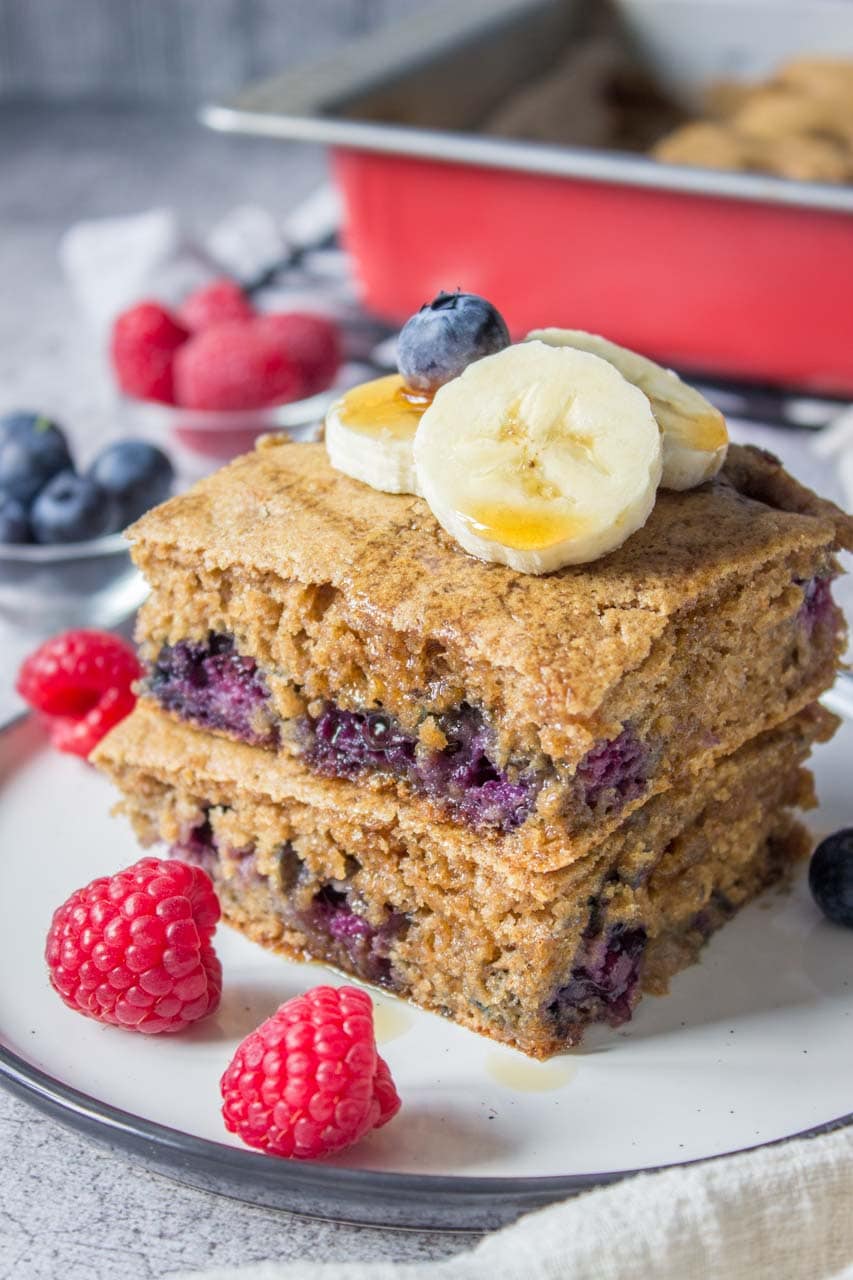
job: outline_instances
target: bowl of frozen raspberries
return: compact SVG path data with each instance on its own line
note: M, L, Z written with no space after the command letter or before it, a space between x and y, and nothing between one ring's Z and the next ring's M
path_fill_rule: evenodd
M138 606L145 594L144 582L132 564L122 530L152 506L170 496L175 472L166 453L144 440L122 439L108 444L84 467L75 464L64 428L43 413L20 410L0 416L0 619L12 625L43 633L63 627L82 625L112 626Z
M232 279L219 278L188 295L178 307L171 308L156 300L141 300L119 314L113 324L109 356L129 426L153 440L181 450L184 469L217 465L251 448L260 433L285 430L299 439L311 435L322 420L342 359L340 334L334 322L324 315L301 311L257 312L248 294Z

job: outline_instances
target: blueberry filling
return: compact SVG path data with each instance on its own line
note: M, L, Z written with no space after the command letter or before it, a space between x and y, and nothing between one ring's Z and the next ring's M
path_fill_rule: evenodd
M170 851L171 856L201 867L212 877L218 862L218 856L211 824L206 816L203 822L185 833L180 840L172 845Z
M404 731L394 717L378 712L367 713L347 711L329 703L317 719L306 717L301 724L307 759L317 771L332 776L355 777L367 770L383 770L408 781L420 791L446 804L455 814L475 826L492 827L508 832L523 823L533 808L543 777L528 769L512 779L507 771L496 767L489 755L494 738L480 711L465 704L436 718L436 724L447 744L440 750L417 750L417 737Z
M149 689L164 708L206 728L228 732L253 745L274 746L278 740L266 684L254 660L236 653L233 636L211 632L205 644L183 641L162 648L149 676Z
M816 628L820 627L830 621L834 613L834 603L831 593L831 578L827 576L816 576L807 580L795 579L796 583L803 587L803 600L797 615L798 622L806 636L810 638Z
M577 776L585 802L589 807L605 813L613 812L643 795L648 779L648 750L629 725L615 739L601 742L589 751L578 767Z
M388 909L381 925L373 925L351 905L352 892L346 881L336 881L313 890L307 869L289 841L280 847L275 876L268 878L258 874L254 849L250 846L238 849L219 847L210 822L206 818L171 847L171 855L203 867L221 890L225 867L230 863L243 885L267 890L277 913L285 924L292 924L308 937L317 952L324 953L331 962L338 963L366 981L391 988L399 987L390 956L391 945L406 931L409 919L402 913ZM353 869L360 865L352 859Z
M351 712L328 701L318 716L304 715L297 725L306 761L320 774L354 779L368 772L386 772L446 806L453 817L479 828L509 832L522 825L535 807L539 791L552 772L550 764L537 768L525 760L504 768L495 763L495 738L483 712L465 702L433 718L436 731L444 740L443 748L429 748L419 742L417 733L404 730L396 718L381 710ZM152 668L148 683L151 694L168 710L205 728L221 730L256 746L277 747L280 736L264 678L255 661L238 653L232 636L212 632L205 643L184 641L164 646ZM614 739L596 744L577 768L578 798L599 817L612 814L644 794L651 762L650 752L629 725Z
M415 767L415 739L404 732L392 717L380 712L364 713L347 711L329 703L317 718L305 717L301 724L308 761L320 772L335 776L356 777L366 769L380 769L405 776Z
M630 1019L638 988L647 938L645 928L618 924L592 936L586 937L576 957L569 981L558 989L546 1012L554 1019L559 1035L565 1035L572 1026L594 1021L605 1021L612 1026L619 1026Z
M390 956L390 946L405 929L407 923L405 915L391 911L381 926L375 926L351 907L347 891L325 885L315 896L310 908L301 914L308 929L315 933L326 934L343 952L350 968L366 981L390 987L395 985Z

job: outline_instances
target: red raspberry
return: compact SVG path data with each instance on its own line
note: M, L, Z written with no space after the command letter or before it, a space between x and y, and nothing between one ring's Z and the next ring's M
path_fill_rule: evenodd
M246 1144L274 1155L299 1159L315 1159L338 1152L391 1119L401 1107L387 1064L377 1055L372 1018L372 1000L367 993L356 988L319 986L284 1003L277 1012L243 1040L221 1080L225 1128L239 1135Z
M221 966L211 941L221 910L209 876L200 868L175 860L145 858L113 876L99 878L74 893L55 913L47 938L45 954L51 983L66 1005L97 1020L147 1034L177 1032L217 1009L221 992Z
M175 390L178 403L185 408L226 411L259 408L300 398L304 392L300 369L275 335L268 333L255 321L231 321L197 333L178 353L175 362Z
M202 330L225 322L250 320L255 314L250 302L240 287L232 279L220 278L195 291L185 299L178 312L179 321L190 331Z
M323 390L330 385L340 365L342 356L341 341L338 329L332 321L319 314L295 313L274 313L260 318L259 325L267 332L275 335L301 371L304 385L303 394L307 396Z
M132 711L136 700L131 686L143 673L133 648L114 634L95 630L73 630L53 637L26 658L18 671L16 690L27 703L47 717L52 742L60 750L86 757L108 730Z
M114 371L120 387L126 394L142 399L174 404L173 363L176 351L189 338L189 333L168 310L155 302L141 302L120 314L114 323L111 342L111 355Z

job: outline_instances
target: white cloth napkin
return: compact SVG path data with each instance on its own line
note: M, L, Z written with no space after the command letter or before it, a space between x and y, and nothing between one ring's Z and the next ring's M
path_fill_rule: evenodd
M106 333L117 312L144 298L155 298L170 305L179 302L187 293L224 273L246 281L285 254L286 242L281 228L271 214L254 206L239 206L222 219L203 240L193 236L172 209L160 208L125 217L103 218L77 223L67 230L59 245L59 260L78 306L98 334Z
M812 1139L802 1139L690 1167L635 1177L537 1211L481 1241L474 1249L440 1262L410 1264L269 1262L244 1268L224 1268L193 1274L198 1280L277 1280L853 1280L853 1129L848 1128ZM189 1273L179 1273L171 1280L190 1280Z

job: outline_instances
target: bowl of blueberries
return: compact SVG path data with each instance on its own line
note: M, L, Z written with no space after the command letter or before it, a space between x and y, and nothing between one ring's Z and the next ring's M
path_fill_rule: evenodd
M170 496L175 474L167 454L147 441L125 438L105 446L84 470L76 468L66 436L56 421L36 412L18 411L0 416L0 620L38 633L79 626L113 626L139 606L146 593L145 583L132 563L122 530L149 508Z

